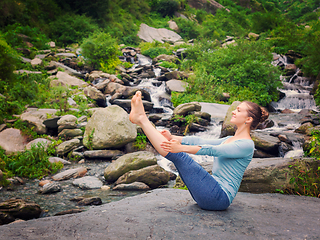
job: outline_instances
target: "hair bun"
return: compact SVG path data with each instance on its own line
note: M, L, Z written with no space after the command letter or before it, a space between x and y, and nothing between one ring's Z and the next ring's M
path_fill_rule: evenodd
M265 109L267 108L261 107L260 106L261 112L261 114L260 123L264 122L269 116L269 112Z

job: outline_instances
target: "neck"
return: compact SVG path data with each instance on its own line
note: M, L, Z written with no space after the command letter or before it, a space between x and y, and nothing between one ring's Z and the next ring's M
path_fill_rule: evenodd
M250 125L247 125L243 124L239 126L236 127L238 127L236 131L234 136L238 138L238 137L241 138L246 138L250 137Z

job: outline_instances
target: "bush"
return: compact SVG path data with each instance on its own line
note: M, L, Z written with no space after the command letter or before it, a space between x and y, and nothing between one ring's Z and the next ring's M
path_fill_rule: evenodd
M179 2L175 0L152 0L154 1L150 1L151 9L159 13L163 17L167 16L171 16L171 18L174 14L179 8Z
M33 145L30 150L26 150L25 152L18 152L17 154L10 156L5 156L3 152L1 157L6 163L6 169L10 171L13 174L22 177L30 178L32 179L36 178L40 179L43 177L55 172L63 167L63 164L59 163L51 163L48 161L49 156L43 145L39 143L38 145Z
M91 36L83 41L81 46L82 50L81 52L84 57L86 62L94 68L97 69L101 69L101 67L108 69L113 67L114 61L118 60L118 55L120 55L119 47L117 43L117 40L113 38L110 34L103 32L96 32Z
M18 48L16 47L25 48L29 48L26 42L30 42L33 46L34 47L30 49L39 50L48 49L49 46L46 44L50 41L48 37L43 33L42 33L40 29L36 27L24 26L23 26L19 24L14 24L6 27L6 33L5 31L4 37L9 44L13 47ZM28 39L23 39L23 37L21 37L21 34L26 35Z
M55 41L57 45L64 46L74 43L80 42L98 29L98 25L90 18L85 16L86 15L65 14L49 24L49 28L48 30L50 38Z
M279 78L280 74L279 70L271 64L272 58L271 49L267 44L260 42L238 41L236 46L230 46L226 48L210 49L205 50L201 53L200 49L204 49L198 46L192 47L188 52L193 53L187 56L191 60L181 63L183 68L192 66L196 76L187 80L191 86L186 95L190 94L197 99L193 101L220 102L222 99L222 93L226 92L230 94L229 104L236 100L247 100L255 102L261 105L265 106L272 101L276 101L278 97L277 88L281 86ZM181 103L181 94L179 99ZM195 51L191 50L195 47Z
M154 58L162 54L172 55L173 54L173 50L168 43L165 43L163 44L157 41L153 41L152 43L144 42L139 45L139 46L141 49L141 54L148 56L151 58Z

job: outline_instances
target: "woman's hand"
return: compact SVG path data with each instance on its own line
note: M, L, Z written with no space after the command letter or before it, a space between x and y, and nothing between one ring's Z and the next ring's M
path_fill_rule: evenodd
M175 153L181 152L183 151L182 147L183 148L181 144L178 140L173 139L169 141L165 141L160 144L161 148L168 152Z
M167 130L163 130L159 132L169 141L173 139L173 137L169 131Z

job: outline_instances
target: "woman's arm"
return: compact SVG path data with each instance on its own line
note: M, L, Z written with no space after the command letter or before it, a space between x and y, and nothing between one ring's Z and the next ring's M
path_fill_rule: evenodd
M204 139L199 137L191 136L186 136L188 137L183 137L181 143L185 145L220 145L222 142L231 137L232 136L223 137L225 138L215 139Z
M184 152L192 154L196 154L201 148L200 146L194 146L182 145L178 140L172 139L173 140L162 142L160 145L164 150L173 153Z

